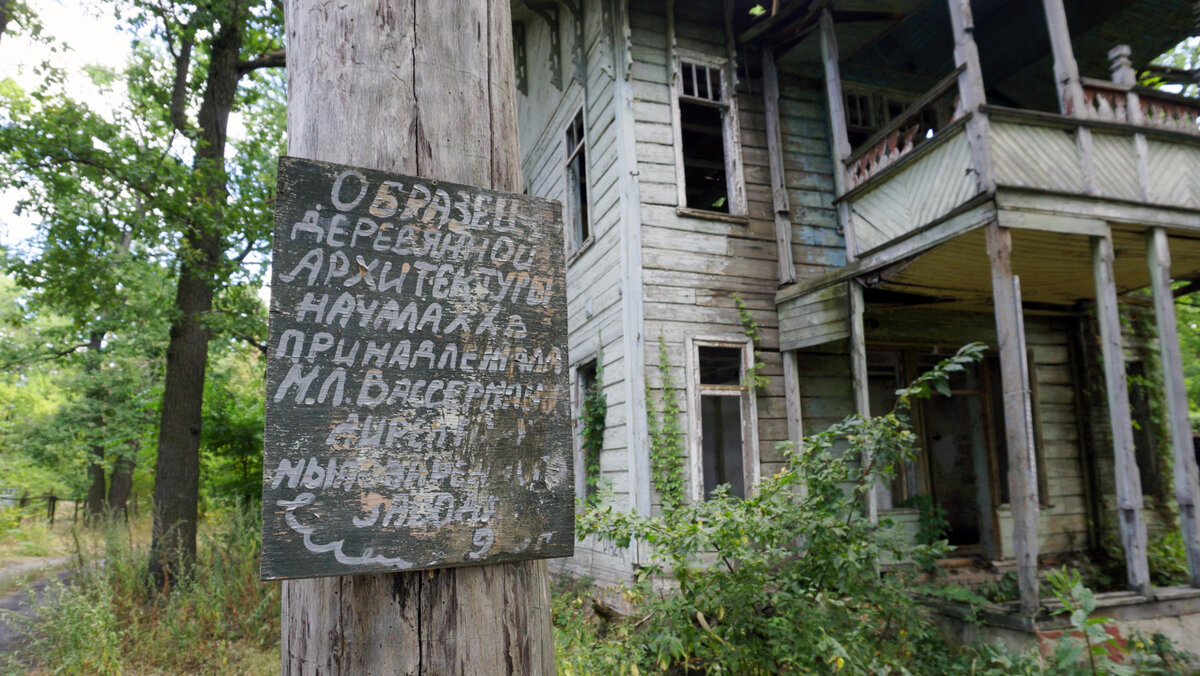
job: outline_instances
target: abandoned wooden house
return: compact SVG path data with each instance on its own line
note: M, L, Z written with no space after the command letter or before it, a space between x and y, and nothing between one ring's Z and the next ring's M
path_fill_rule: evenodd
M582 497L599 481L618 510L655 511L646 412L668 369L681 393L691 500L703 500L719 483L742 495L782 461L775 446L852 414L885 411L896 388L965 342L988 343L988 358L952 383L954 395L920 403L913 419L923 449L918 460L876 491L873 508L917 530L913 496L928 495L946 510L955 554L1019 573L1021 613L1031 617L1038 606L1037 564L1097 549L1106 527L1119 534L1132 598L1200 610L1200 592L1153 588L1147 568L1147 494L1165 492L1180 516L1192 587L1200 587L1197 477L1174 313L1172 281L1200 280L1200 101L1137 85L1138 68L1195 32L1190 0L791 0L757 3L744 0L515 0L513 10L522 164L527 192L561 200L565 209L571 369L576 406L598 377L608 405L599 463L577 455L577 492ZM627 577L646 552L585 541L565 567L601 580ZM756 361L734 295L759 326L766 387L750 388L744 375ZM1145 411L1162 406L1169 433L1155 434ZM1153 387L1128 388L1131 373Z

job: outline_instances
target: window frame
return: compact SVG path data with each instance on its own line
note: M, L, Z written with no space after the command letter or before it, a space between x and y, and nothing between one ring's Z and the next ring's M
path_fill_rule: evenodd
M575 472L574 473L575 496L580 501L585 501L587 497L586 460L582 443L582 426L583 402L586 394L582 374L585 369L592 367L593 373L600 374L599 352L591 352L581 357L570 369L569 391L571 396L572 424L572 448ZM599 479L603 479L603 471L601 467ZM603 381L598 383L603 387Z
M563 169L564 191L564 241L569 257L577 254L590 246L595 237L592 221L592 192L590 188L590 169L587 152L590 145L588 138L586 108L582 103L569 118L561 133L564 151ZM576 228L576 210L578 205L573 197L575 193L573 188L571 164L580 152L582 152L584 173L583 184L583 216L581 224L588 234L585 238ZM579 131L579 139L573 148L569 146L567 137L576 121L580 120Z
M1034 451L1038 480L1039 505L1043 510L1055 506L1049 499L1049 479L1046 468L1041 401L1033 351L1030 347L1026 355L1030 368L1030 388L1032 421L1034 429ZM921 372L916 363L921 354L941 353L949 357L956 349L945 345L882 341L866 344L866 351L898 352L901 356L901 387L913 381ZM987 361L1000 358L997 351L987 350L982 361L978 362L980 389L977 393L981 397L983 422L992 434L1005 434L1004 421L995 419L992 375ZM918 494L931 494L925 423L921 400L915 401L911 412L911 425L919 440L920 452L915 460L915 470L917 474ZM997 513L1010 507L1010 502L1001 501L1001 484L1008 479L999 472L999 452L991 435L986 435L985 442L988 459L988 484L993 500L993 510ZM916 512L915 508L878 505L879 511L893 513ZM884 412L871 410L871 415L879 415ZM964 394L957 389L953 394Z
M698 215L714 215L718 217L744 217L747 213L736 88L729 86L733 80L729 58L685 49L675 49L672 60L671 107L672 108L677 198L677 208ZM725 166L728 212L714 211L691 206L687 203L682 128L680 106L681 101L722 109L722 134L725 150ZM682 66L684 62L721 70L721 102L683 94Z
M741 417L743 478L746 497L752 495L761 477L758 435L757 396L753 386L744 384L746 375L754 363L753 342L744 335L698 335L685 337L685 358L686 392L688 408L688 498L694 502L704 501L703 452L701 429L701 396L739 396ZM735 348L741 351L742 359L738 385L700 385L699 347L712 347Z

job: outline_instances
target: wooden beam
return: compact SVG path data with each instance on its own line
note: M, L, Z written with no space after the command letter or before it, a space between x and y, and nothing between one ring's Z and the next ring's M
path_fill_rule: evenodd
M1032 616L1037 612L1039 601L1037 574L1038 545L1037 530L1039 504L1035 457L1031 394L1019 283L1012 271L1012 244L1010 231L994 222L986 226L987 245L992 277L995 318L1000 356L1005 435L1008 455L1008 480L1013 521L1013 538L1014 554L1017 562L1020 608L1023 615Z
M779 90L778 77L774 55L771 49L765 47L762 54L762 76L764 103L767 131L768 155L771 186L780 284L792 283L796 278L792 252L792 228L783 159L779 112Z
M977 46L973 38L973 18L969 0L947 0L954 39L954 59L956 67L961 68L958 78L959 95L963 110L970 114L966 126L976 180L981 192L991 193L995 191L995 178L991 160L988 117L982 108L986 103L986 98Z
M1200 587L1200 524L1197 520L1197 504L1200 500L1200 489L1189 421L1189 408L1170 277L1170 256L1167 233L1164 228L1153 228L1147 232L1147 259L1151 281L1160 351L1160 359L1168 408L1169 425L1174 461L1174 486L1180 517L1181 533L1188 564L1189 581L1193 587Z
M306 0L285 0L289 44L288 133L289 154L518 192L521 188L509 1L481 0L457 3L451 13L432 3L346 3L337 6ZM554 673L554 654L547 567L544 561L519 562L415 572L290 580L282 583L282 674ZM464 119L462 107L481 113ZM419 142L413 128L424 132ZM381 22L378 11L391 18Z
M1054 62L1054 72L1061 112L1065 115L1072 115L1076 117L1084 117L1084 100L1078 67L1073 51L1063 0L1042 0L1048 28Z
M783 371L788 427L788 440L798 447L803 437L803 431L801 401L801 391L799 385L799 377L798 356L796 350L788 350L781 353L783 364Z
M853 391L856 413L863 418L869 418L871 414L869 402L869 392L865 342L865 331L863 317L865 310L865 303L862 285L854 278L847 282L848 288L850 319L850 356L853 381ZM878 486L875 482L871 487L868 499L868 517L874 523L878 518ZM861 461L865 467L874 460L869 451L864 451Z
M819 21L829 120L831 144L833 152L833 170L836 194L840 197L846 193L848 184L846 160L851 150L848 135L844 97L841 80L837 45L831 11L826 7L821 13ZM839 223L845 238L847 261L853 261L858 255L849 205L843 201L837 204Z
M651 471L649 455L642 450L649 447L645 379L644 300L640 188L637 169L633 83L630 70L626 65L632 63L630 38L629 3L624 0L612 0L614 5L612 30L615 37L614 72L619 74L615 82L614 105L615 127L617 135L619 171L620 241L621 342L624 353L625 376L623 384L627 415L626 439L630 477L631 509L641 516L649 516L651 508ZM642 549L635 545L630 548L636 563L641 561Z
M1111 235L1091 238L1093 267L1097 300L1097 310L1114 457L1115 485L1119 526L1127 565L1127 580L1130 588L1144 595L1151 593L1148 567L1146 529L1143 517L1143 496L1134 451L1131 410L1126 377L1120 316L1113 272L1113 251Z
M802 6L809 0L791 0L777 10L773 15L744 30L737 38L737 44L744 44L752 40L788 20Z

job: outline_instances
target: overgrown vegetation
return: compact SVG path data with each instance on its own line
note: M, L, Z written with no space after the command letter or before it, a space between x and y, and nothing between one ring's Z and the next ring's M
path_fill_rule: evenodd
M763 372L765 365L762 360L760 348L761 334L759 326L751 314L740 294L736 293L733 296L745 334L751 339L753 350L753 364L747 369L741 385L755 389L763 389L768 385L768 379Z
M32 639L23 657L37 662L24 666L11 657L7 666L15 672L31 665L38 672L81 674L169 673L266 674L278 672L279 618L279 585L259 581L260 526L257 505L218 511L202 530L194 576L180 580L168 595L151 587L145 571L150 551L145 543L148 526L143 522L134 527L117 521L79 536L77 553L84 563L68 585L54 584L29 630Z
M865 508L872 484L890 479L900 463L911 460L918 449L908 419L913 400L949 394L948 376L982 357L984 345L969 344L900 391L895 409L875 418L851 417L805 440L798 449L783 443L784 468L762 480L747 499L733 498L723 486L707 501L665 505L659 515L643 517L604 506L581 516L577 531L625 547L636 538L651 554L631 587L622 591L633 612L626 618L612 618L598 612L584 585L564 588L556 597L556 634L560 671L565 674L708 673L999 674L1124 673L1125 660L1142 668L1165 663L1135 644L1109 663L1087 651L1106 671L1076 671L1088 667L1068 637L1045 659L1037 651L1016 655L998 649L955 646L936 629L913 592L980 601L976 595L927 583L929 576L919 566L893 566L880 575L881 561L931 561L949 551L939 534L939 514L931 510L927 536L914 543L887 518L872 522ZM1095 599L1075 579L1066 587L1064 606L1093 634L1102 625L1079 614Z
M661 402L657 413L647 385L647 412L650 449L651 481L660 498L661 508L664 513L672 512L683 503L685 492L683 433L680 420L681 412L678 401L678 393L671 373L666 342L660 334L659 345L658 368L662 382L660 393Z
M603 356L598 354L592 380L582 392L581 411L579 420L586 489L586 501L590 503L596 501L601 493L602 474L601 469L601 453L603 449L607 410L607 404L603 381Z

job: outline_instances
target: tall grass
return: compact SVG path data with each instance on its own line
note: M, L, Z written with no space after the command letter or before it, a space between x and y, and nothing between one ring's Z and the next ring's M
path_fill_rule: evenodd
M278 672L279 618L279 585L259 581L260 528L256 509L236 509L218 515L202 529L195 572L168 590L153 589L147 576L148 548L140 544L121 525L108 525L94 559L82 568L68 584L54 584L47 601L38 610L28 651L37 669L53 673L84 673L107 674L142 673L266 674Z

